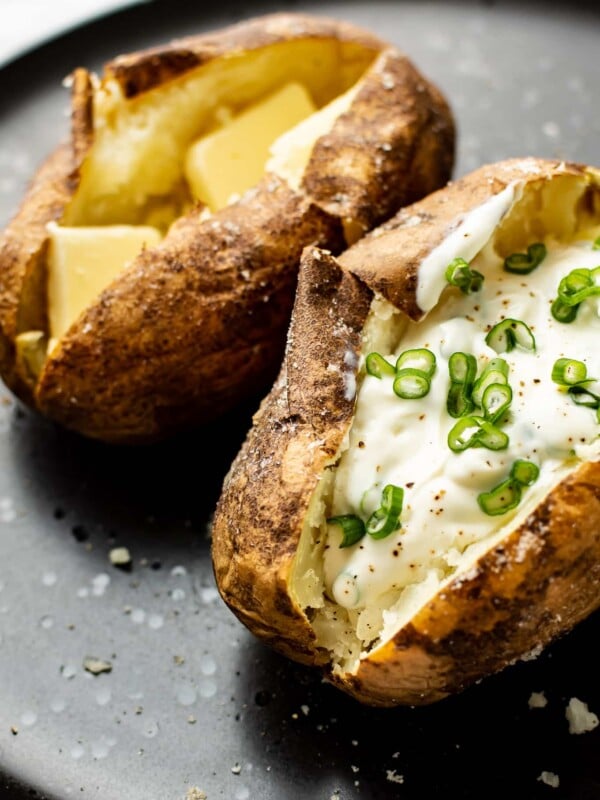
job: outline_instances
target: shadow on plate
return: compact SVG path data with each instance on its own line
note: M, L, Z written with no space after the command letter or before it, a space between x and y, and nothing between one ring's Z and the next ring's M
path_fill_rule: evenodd
M254 694L243 698L246 710L239 720L257 762L284 765L298 797L315 796L316 782L330 793L334 779L342 795L382 799L454 797L493 800L512 796L532 798L554 797L591 800L600 796L597 762L600 729L580 736L570 735L564 709L573 695L588 703L591 710L600 711L596 663L589 653L600 632L600 618L597 614L532 662L522 662L456 696L429 707L380 709L364 707L320 679L320 673L285 660L257 642L251 642L239 655L240 688L252 687ZM547 707L530 710L528 702L532 692L545 692ZM538 778L544 771L559 775L559 791L553 791Z

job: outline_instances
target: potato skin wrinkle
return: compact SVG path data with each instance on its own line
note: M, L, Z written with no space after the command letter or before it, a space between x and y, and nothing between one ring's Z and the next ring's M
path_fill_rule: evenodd
M445 99L399 51L360 28L338 20L283 13L263 17L145 51L117 57L105 67L100 79L80 67L72 75L71 136L40 168L17 213L0 238L0 375L11 390L28 404L59 423L86 436L117 443L147 443L212 420L272 383L281 362L302 249L313 244L336 254L405 205L447 183L454 156L454 122ZM159 111L188 101L193 87L210 78L219 87L221 78L236 83L224 103L234 113L289 81L304 82L319 108L354 87L348 104L314 140L296 185L268 170L259 184L210 216L186 194L177 147L187 148L198 134L186 130L185 114ZM151 224L152 202L167 215L164 240L140 253L78 317L58 342L52 341L38 376L26 367L17 337L39 332L40 347L51 338L48 312L49 222L60 225ZM127 120L139 136L155 129L161 152L146 169L135 165L137 149L129 145ZM170 171L168 195L159 197L155 165L164 162ZM140 176L148 183L119 185L120 176ZM336 68L316 70L306 52ZM202 111L205 126L214 127L213 110ZM269 65L282 64L280 77Z
M334 619L347 612L320 590L322 601L302 585L323 553L305 562L307 540L316 549L325 533L332 477L349 440L355 400L348 383L361 380L361 360L370 351L365 332L381 297L418 322L425 314L416 301L419 266L474 209L515 185L514 203L493 229L500 259L547 235L569 240L581 230L594 240L600 225L600 170L582 165L529 158L488 165L405 209L336 258L312 246L304 251L285 357L279 378L254 419L253 426L224 483L213 524L213 560L218 589L234 613L251 631L289 658L319 667L332 683L362 703L385 707L434 703L524 658L533 656L600 606L600 461L579 459L542 488L523 512L483 542L471 559L439 582L383 640L359 648L352 660L334 656L336 646L350 634L341 626L337 642L325 644L317 620L328 603ZM542 230L541 199L550 209Z

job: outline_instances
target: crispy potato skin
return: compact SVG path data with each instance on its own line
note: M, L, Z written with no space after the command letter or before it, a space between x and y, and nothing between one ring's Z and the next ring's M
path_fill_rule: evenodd
M433 703L539 650L600 606L600 462L586 462L557 485L519 526L480 557L475 566L452 579L392 639L363 658L354 674L333 671L328 655L319 651L308 617L294 604L289 586L292 564L313 491L324 469L330 466L352 421L353 405L343 400L339 373L328 372L327 365L344 363L344 352L360 353L360 327L366 318L364 304L349 329L345 323L348 311L341 293L351 275L362 278L352 286L367 306L372 292L381 292L418 318L423 315L413 299L418 262L450 232L462 215L500 191L513 180L546 180L559 175L591 173L588 167L530 159L489 166L410 207L336 259L326 257L332 275L340 263L348 273L325 299L307 289L318 251L308 250L300 273L299 302L294 314L282 377L266 400L226 481L214 520L213 547L216 579L224 599L247 626L281 652L296 660L320 665L331 682L361 702L377 706ZM302 365L296 353L311 350L319 357Z
M120 56L106 65L105 75L118 81L126 97L130 98L177 78L189 71L215 59L296 39L318 39L329 38L360 44L376 53L384 46L381 40L361 28L342 21L300 14L277 13L267 16L255 18L217 31L175 40L171 44Z
M361 334L372 296L369 290L351 275L343 272L332 257L309 247L303 259L282 373L255 417L253 429L229 472L213 523L213 558L217 583L225 601L252 631L288 656L306 663L324 663L328 655L315 648L315 636L302 611L298 608L287 589L292 561L298 544L307 505L321 475L337 451L351 422L354 402L348 393L343 373L326 369L329 364L341 364L347 352L358 354ZM254 481L260 476L260 489Z
M15 355L15 336L29 329L45 329L47 322L45 281L46 277L45 259L47 244L46 223L60 219L78 184L78 172L82 158L91 141L91 84L89 74L84 70L76 70L73 76L72 90L71 141L60 146L49 156L36 175L18 212L0 238L0 373L8 386L22 399L30 405L36 404L32 388L16 370Z
M63 425L89 436L112 442L135 443L153 441L193 425L210 421L246 396L269 386L279 366L292 304L299 257L304 246L314 244L339 253L345 246L350 228L352 240L394 213L398 208L448 181L454 154L454 126L450 110L438 90L427 82L401 53L356 27L342 22L296 14L275 14L147 51L119 57L105 67L104 80L117 80L127 98L135 98L212 60L295 39L324 39L354 42L372 50L374 59L349 109L317 143L296 195L271 177L246 198L214 215L215 229L194 211L173 226L161 246L140 255L75 323L48 360L36 386L15 368L15 335L32 328L46 330L46 223L61 219L78 186L81 165L93 144L92 81L85 69L74 72L71 141L52 156L36 178L19 211L0 240L0 370L7 384L24 400ZM240 232L240 237L223 233L228 224ZM277 191L266 191L269 179Z
M564 162L530 158L509 160L492 165L486 165L417 202L400 210L394 217L366 236L340 256L340 263L362 279L375 292L380 294L413 319L418 320L424 315L416 302L417 271L419 264L456 228L467 213L499 193L514 181L529 183L547 180L559 175L584 175L587 170L585 166Z
M454 128L448 124L450 112L443 97L436 88L426 82L408 59L393 50L381 54L368 75L349 112L338 119L329 134L321 137L313 150L303 181L303 187L321 206L342 219L354 218L365 233L389 217L391 207L398 208L411 203L445 184L451 172L454 149Z
M356 675L331 676L332 681L359 699L374 705L419 704L430 703L462 690L477 680L500 670L531 653L535 654L556 637L566 632L600 606L600 462L590 462L583 465L554 489L538 506L522 525L480 559L475 569L451 582L384 646L362 661Z
M273 378L273 365L280 361L295 287L297 266L303 246L317 242L337 250L343 245L340 223L305 198L291 191L283 181L269 176L255 190L202 226L192 214L177 221L161 244L144 252L116 283L103 292L97 303L82 315L58 345L58 352L47 361L36 390L38 406L44 413L68 427L101 439L135 442L143 430L143 441L223 412ZM180 317L183 306L186 310L185 320ZM132 383L136 402L132 403Z

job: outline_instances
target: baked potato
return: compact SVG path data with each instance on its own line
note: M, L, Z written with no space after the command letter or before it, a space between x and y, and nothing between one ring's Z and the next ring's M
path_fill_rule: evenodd
M321 667L330 681L359 700L372 705L423 704L437 701L539 650L600 605L600 381L598 296L600 292L600 171L584 166L527 158L484 167L405 209L336 258L322 249L310 246L304 253L283 367L224 483L213 525L213 564L222 598L248 628L287 657Z
M82 434L112 442L149 442L211 419L272 382L282 357L302 248L313 243L337 253L406 204L444 184L450 175L454 146L453 118L443 97L400 52L366 32L343 22L294 14L275 14L150 50L119 57L107 65L101 79L80 68L72 75L72 134L39 171L18 213L0 239L0 374L17 396L54 420Z

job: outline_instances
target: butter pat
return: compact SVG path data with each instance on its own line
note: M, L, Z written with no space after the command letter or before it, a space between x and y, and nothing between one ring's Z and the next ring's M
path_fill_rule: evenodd
M212 211L226 206L232 196L240 194L258 183L264 173L270 146L279 136L313 113L316 108L307 90L299 83L289 83L235 117L225 126L195 142L188 150L185 161L185 175L194 197L207 204Z
M62 227L54 222L47 225L50 240L48 263L48 302L49 334L52 339L60 339L84 309L91 305L98 296L127 264L139 254L144 246L151 247L160 242L161 234L157 229L147 226L116 225L96 227Z

